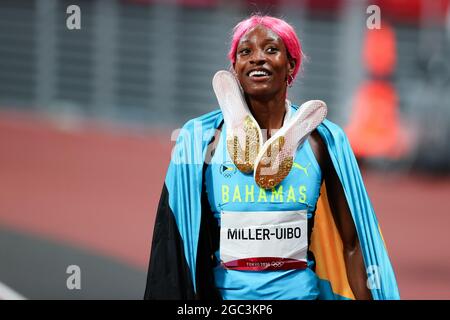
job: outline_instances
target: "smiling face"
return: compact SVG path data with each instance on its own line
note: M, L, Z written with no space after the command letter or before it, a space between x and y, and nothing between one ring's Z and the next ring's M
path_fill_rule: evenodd
M237 47L236 56L236 61L234 65L234 69L244 91L248 96L269 99L280 93L285 94L286 90L288 75L294 71L295 65L295 61L289 58L286 48L281 38L271 30L261 25L258 25L242 36Z

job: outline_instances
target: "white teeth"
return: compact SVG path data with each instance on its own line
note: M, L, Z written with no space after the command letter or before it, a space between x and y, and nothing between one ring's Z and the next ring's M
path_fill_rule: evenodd
M261 75L263 76L267 76L269 75L268 72L264 71L254 70L256 71L251 71L249 75L249 76L253 77L251 76L257 76Z

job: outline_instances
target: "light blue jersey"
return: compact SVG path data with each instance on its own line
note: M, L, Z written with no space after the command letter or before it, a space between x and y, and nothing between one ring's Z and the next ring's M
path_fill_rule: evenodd
M282 211L307 210L309 238L312 230L316 205L319 196L321 183L321 171L308 140L297 150L292 169L286 178L272 190L261 189L255 182L252 174L244 174L238 170L229 157L226 145L226 125L224 124L215 152L205 172L205 181L208 198L212 211L220 227L221 211L231 212ZM317 275L310 269L315 262L308 259L308 268L302 270L298 269L274 271L243 271L226 269L220 263L214 268L215 283L224 299L316 299L319 293ZM217 261L221 261L219 248L215 253ZM297 110L293 109L292 114Z

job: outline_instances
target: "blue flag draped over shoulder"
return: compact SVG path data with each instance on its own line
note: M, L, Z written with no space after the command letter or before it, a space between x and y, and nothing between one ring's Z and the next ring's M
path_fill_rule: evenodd
M200 287L204 287L201 279L208 278L210 283L214 280L204 272L205 259L200 263L200 259L211 254L213 250L204 253L201 236L203 227L202 212L206 207L203 201L203 171L205 159L209 157L211 151L208 147L223 119L221 111L216 110L186 123L180 132L172 156L158 210L152 245L145 297L151 299L199 298ZM346 136L340 127L326 119L317 129L327 147L335 169L340 180L355 224L368 276L368 284L374 299L399 299L399 293L394 274L374 211L369 199L355 158ZM322 185L320 197L317 204L316 219L312 234L310 250L314 252L316 260L316 273L319 278L320 299L355 299L348 282L343 256L342 241L334 223L327 197L326 188ZM298 106L292 106L296 111ZM169 230L167 225L173 226Z
M357 232L368 276L368 285L375 300L399 299L399 293L394 273L388 255L378 222L366 190L355 158L347 138L341 128L326 119L318 128L319 133L326 144L336 172L342 184ZM348 282L343 256L342 241L333 220L327 197L325 185L321 189L321 195L318 201L316 213L316 222L311 241L311 249L314 253L317 261L316 272L320 280L320 298L327 299L337 299L344 298L355 299Z

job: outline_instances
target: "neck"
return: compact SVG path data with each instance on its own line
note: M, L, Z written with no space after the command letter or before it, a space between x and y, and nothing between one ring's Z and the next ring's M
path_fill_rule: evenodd
M269 99L265 98L246 96L247 103L250 110L255 119L258 123L259 127L267 133L267 138L270 138L274 132L282 127L286 111L285 103L286 95L284 91L283 93Z

